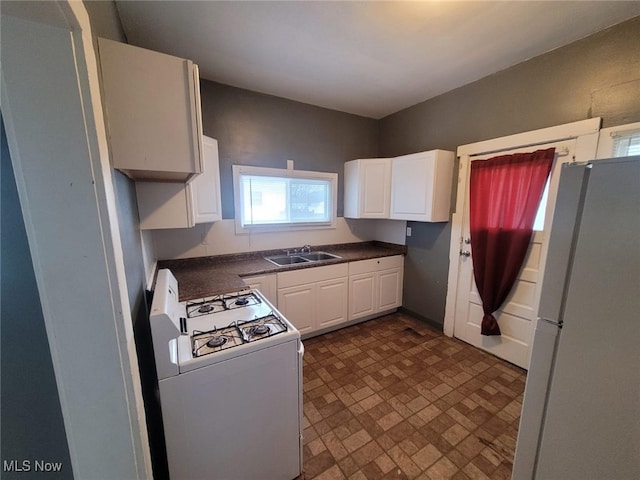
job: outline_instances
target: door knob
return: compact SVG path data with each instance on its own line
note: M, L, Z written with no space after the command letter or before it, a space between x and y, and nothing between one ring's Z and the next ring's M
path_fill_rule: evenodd
M460 254L461 256L465 257L469 257L471 256L471 252L469 251L462 251L461 249Z

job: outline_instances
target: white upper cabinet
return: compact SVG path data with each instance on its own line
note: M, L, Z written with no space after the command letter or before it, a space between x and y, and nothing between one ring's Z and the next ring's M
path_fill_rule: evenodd
M375 158L373 159L360 159L346 162L344 180L345 185L344 196L344 216L348 218L389 218L390 210L391 178L391 158Z
M108 129L112 165L135 180L186 182L203 171L203 161L201 149L202 128L198 68L192 61L101 38L98 41L102 77L103 99Z
M391 219L430 222L449 222L450 210L450 202L454 162L454 152L439 150L433 150L393 158L392 163L391 186Z
M221 219L220 179L219 168L218 145L217 140L207 137L203 137L204 165L204 172L187 184L179 182L136 182L136 190L141 229L191 228L196 224L213 222Z
M221 219L221 197L219 163L218 144L217 140L204 136L203 137L204 171L193 180L187 184L187 188L190 192L191 202L195 223L210 223Z

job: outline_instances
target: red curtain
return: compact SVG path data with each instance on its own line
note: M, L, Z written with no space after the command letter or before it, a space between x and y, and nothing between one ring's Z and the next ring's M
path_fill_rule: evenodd
M555 148L527 153L499 156L486 160L472 161L470 183L470 230L474 277L483 305L482 335L501 335L500 329L493 314L502 304L511 290L521 268L527 252L533 231L533 225L546 182L552 167Z

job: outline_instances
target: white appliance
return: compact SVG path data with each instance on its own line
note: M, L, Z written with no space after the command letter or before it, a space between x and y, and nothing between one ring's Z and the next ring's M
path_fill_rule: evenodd
M299 332L257 291L248 290L187 302L179 302L177 281L169 270L163 269L158 272L150 317L150 321L157 371L170 477L174 480L216 479L224 480L273 479L290 480L300 475L302 467L302 356L304 351Z
M608 480L640 479L640 156L598 161L586 165L566 165L562 169L544 277L541 301L527 380L513 469L513 480Z

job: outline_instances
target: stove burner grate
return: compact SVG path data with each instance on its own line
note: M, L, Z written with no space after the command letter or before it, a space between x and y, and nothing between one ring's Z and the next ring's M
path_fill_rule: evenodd
M254 292L245 290L237 293L208 297L198 300L187 302L186 307L188 319L196 317L225 311L255 305L262 303L261 299Z
M192 343L192 354L194 358L224 350L245 343L237 328L233 326L220 329L215 328L212 330L203 332L194 329L191 339Z
M251 342L276 335L287 331L286 325L272 312L271 314L252 320L238 322L238 326L241 332L244 341Z
M272 312L268 315L251 320L243 321L237 321L222 329L215 329L205 332L194 330L192 336L192 349L193 357L198 357L219 351L273 336L288 330L284 322Z
M224 311L227 309L225 303L221 297L212 297L186 303L186 309L187 317L192 318L200 316Z
M255 336L262 335L266 334L270 332L270 330L268 326L264 324L260 324L262 325L255 325L248 328L248 334L251 336Z
M206 342L206 345L211 348L214 348L219 347L227 343L228 339L227 337L223 336L216 336Z
M211 304L205 304L198 308L197 312L205 314L211 312L213 309L214 311L214 306Z

